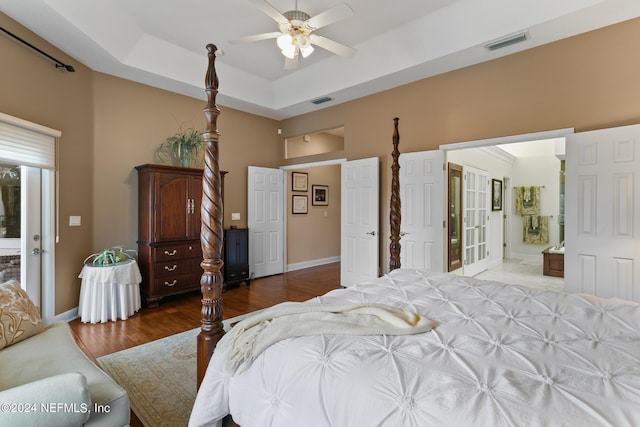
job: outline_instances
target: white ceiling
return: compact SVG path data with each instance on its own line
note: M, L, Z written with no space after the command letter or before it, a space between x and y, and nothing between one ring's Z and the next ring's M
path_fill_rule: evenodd
M277 31L277 23L245 0L0 0L0 10L93 70L147 84L205 100L204 77L206 69L206 45L214 42L223 53L216 62L220 83L218 104L276 119L282 119L330 106L444 72L492 59L594 29L640 16L640 0L344 0L355 12L354 16L320 29L316 33L357 49L357 53L351 58L340 57L318 48L294 70L284 71L283 58L273 40L231 45L228 41L249 35ZM484 44L524 31L530 38L524 42L492 53L484 48ZM298 8L313 16L341 2L337 0L298 0ZM294 9L295 0L269 0L281 12ZM322 96L331 96L334 100L316 106L308 101Z

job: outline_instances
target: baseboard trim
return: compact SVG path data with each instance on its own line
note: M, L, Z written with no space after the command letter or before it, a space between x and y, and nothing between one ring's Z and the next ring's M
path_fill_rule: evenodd
M292 271L323 265L341 261L340 260L340 256L336 256L334 257L330 257L326 258L307 261L297 263L289 264L287 266L287 272Z
M64 321L68 322L77 318L78 318L78 314L79 312L78 307L72 308L74 309L68 310L69 311L57 315L53 317L52 323L58 321Z

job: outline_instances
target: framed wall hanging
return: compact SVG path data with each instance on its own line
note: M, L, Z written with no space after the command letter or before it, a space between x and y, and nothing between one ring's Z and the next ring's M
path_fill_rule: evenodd
M306 195L302 196L303 195L292 195L292 214L307 214L308 210L308 199Z
M329 202L329 187L325 185L312 185L312 205L317 206L328 206Z
M492 211L498 211L502 210L503 201L502 188L502 180L492 179Z
M292 172L292 191L308 191L308 174L300 172Z

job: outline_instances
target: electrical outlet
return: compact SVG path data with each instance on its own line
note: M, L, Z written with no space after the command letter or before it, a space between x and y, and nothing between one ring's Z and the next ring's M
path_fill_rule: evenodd
M235 221L239 221L241 218L241 217L240 213L232 213L231 215L231 219Z

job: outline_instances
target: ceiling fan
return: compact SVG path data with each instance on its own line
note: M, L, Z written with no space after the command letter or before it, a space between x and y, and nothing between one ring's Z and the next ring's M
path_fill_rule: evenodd
M232 43L246 43L269 39L277 39L277 44L285 58L285 69L291 69L297 67L299 56L306 58L314 51L314 45L320 47L340 56L351 57L356 51L352 48L344 45L322 36L312 33L318 29L353 15L354 11L347 4L342 3L327 10L313 17L298 9L296 0L294 10L281 13L265 0L248 0L255 6L278 23L279 31L248 36L229 41Z

